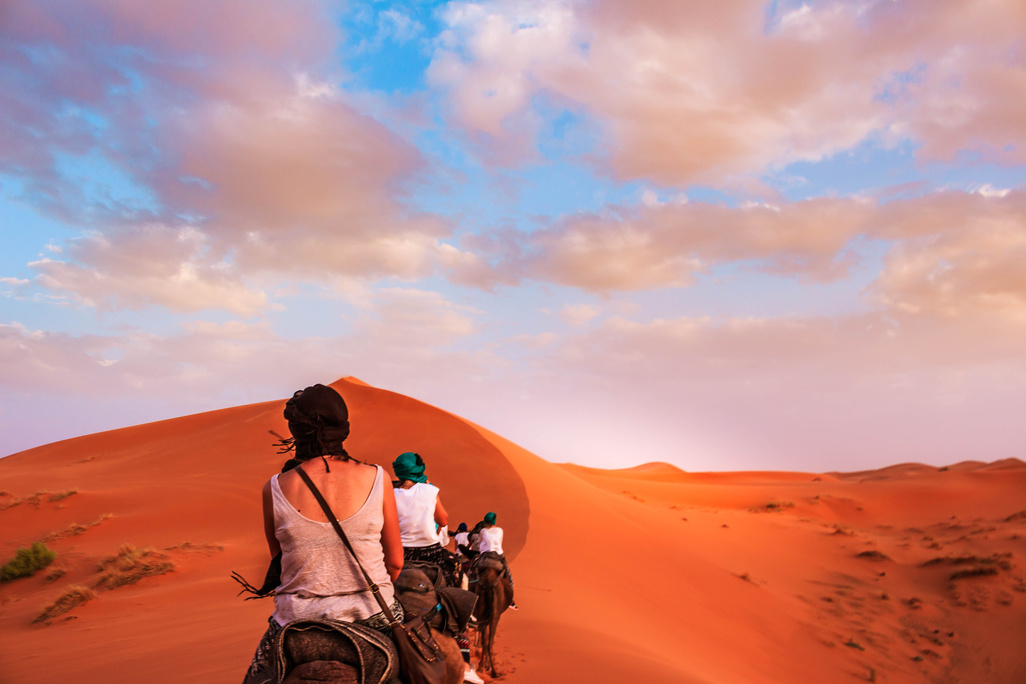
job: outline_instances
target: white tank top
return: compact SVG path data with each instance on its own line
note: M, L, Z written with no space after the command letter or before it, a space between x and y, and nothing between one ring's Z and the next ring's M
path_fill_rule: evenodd
M434 515L439 489L433 485L426 483L416 483L407 489L395 488L394 492L396 501L402 546L407 548L430 546L440 542Z
M489 528L482 528L478 534L478 548L481 553L491 551L499 554L504 555L502 544L503 540L503 530L499 527L493 527Z
M330 523L311 520L296 511L283 494L278 483L278 474L271 478L275 534L283 550L281 583L274 598L276 621L282 626L295 619L322 618L346 621L364 619L381 611L355 560L345 547ZM340 523L365 569L380 588L380 592L387 605L392 605L394 590L385 566L381 535L383 524L382 508L384 479L382 467L375 466L377 471L368 497L358 511Z

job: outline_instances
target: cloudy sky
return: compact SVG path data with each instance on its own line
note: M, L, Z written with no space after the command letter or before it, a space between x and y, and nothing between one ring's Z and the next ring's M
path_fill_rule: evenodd
M5 0L0 12L0 454L72 436L217 408L287 397L297 388L347 376L421 399L475 421L551 460L614 467L664 460L690 470L852 470L910 461L937 464L1026 456L1026 5L1020 0L732 0L593 0L497 2Z

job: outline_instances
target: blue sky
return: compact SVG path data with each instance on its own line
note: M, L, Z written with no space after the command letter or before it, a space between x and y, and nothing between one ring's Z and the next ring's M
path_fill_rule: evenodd
M0 96L0 453L10 453L65 437L288 395L302 386L349 376L424 400L480 423L549 459L611 468L663 460L687 469L852 470L911 460L938 464L1018 456L1026 431L1014 410L1026 397L1026 129L1023 125L1026 11L1015 2L743 2L699 7L651 2L226 2L214 8L198 0L133 7L97 2L9 3L0 26L0 72L10 87Z

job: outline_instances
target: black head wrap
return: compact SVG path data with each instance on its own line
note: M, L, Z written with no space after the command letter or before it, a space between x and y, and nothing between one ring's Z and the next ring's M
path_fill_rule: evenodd
M292 438L281 441L284 447L282 454L295 449L295 457L287 462L283 472L301 462L324 455L336 455L348 457L343 445L350 432L348 408L340 394L332 388L320 383L296 392L286 404L284 412Z

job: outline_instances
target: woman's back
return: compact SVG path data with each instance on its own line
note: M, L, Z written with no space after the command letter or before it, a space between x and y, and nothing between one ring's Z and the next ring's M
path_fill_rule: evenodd
M381 610L368 589L367 582L351 554L344 546L310 491L295 472L290 472L272 477L271 483L276 537L283 549L281 583L275 597L275 618L281 625L295 619L319 617L346 620L363 619ZM393 599L393 588L385 566L381 542L383 519L382 509L385 481L382 469L353 462L332 462L329 472L318 459L302 465L329 503L366 570L380 587L382 596L389 604Z
M344 520L360 509L369 495L377 473L380 468L353 460L340 461L332 460L329 471L325 466L325 462L320 459L311 459L302 466L338 518ZM295 471L289 471L278 476L279 487L292 506L306 518L327 523L327 518L312 493Z

